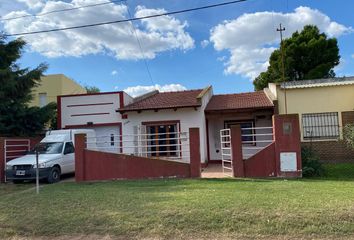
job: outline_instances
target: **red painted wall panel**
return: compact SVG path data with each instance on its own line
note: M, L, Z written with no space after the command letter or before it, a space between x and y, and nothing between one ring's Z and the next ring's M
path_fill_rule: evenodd
M255 155L251 157L248 159L244 160L245 168L245 176L248 177L271 177L275 176L276 172L275 157L275 143L273 142L265 148L263 149Z
M84 150L84 156L85 162L83 167L84 171L83 181L119 179L136 179L151 178L174 177L184 178L185 177L190 177L190 165L185 163L181 163L169 161L139 157L121 154L108 153L88 150Z

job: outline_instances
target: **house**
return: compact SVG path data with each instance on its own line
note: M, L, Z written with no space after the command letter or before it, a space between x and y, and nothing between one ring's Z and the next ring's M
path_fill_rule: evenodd
M163 157L184 159L187 155L188 150L180 140L180 135L187 134L190 128L200 128L200 152L202 165L208 162L219 162L222 158L220 130L236 125L240 126L244 135L243 139L245 147L243 151L244 155L249 157L272 141L272 119L275 109L272 99L263 91L236 94L214 95L211 86L201 89L172 92L162 92L154 91L134 99L124 92L117 92L58 96L58 128L75 128L82 127L95 129L98 137L106 139L102 143L107 151L123 152L129 154L139 154L144 156ZM154 146L145 151L146 146L139 144L142 142L153 142ZM254 134L260 134L256 143Z
M29 105L34 106L42 107L51 102L57 102L57 96L61 95L72 94L82 94L86 93L85 88L81 86L71 79L67 77L63 74L53 74L49 75L41 76L41 80L39 86L33 88L32 92L33 98Z
M345 146L341 140L343 139L343 126L349 123L354 123L354 77L308 80L290 82L286 82L281 84L270 84L266 91L278 106L278 110L280 114L290 114L295 113L299 114L300 120L301 140L303 146L311 146L318 154L322 161L331 162L345 162L354 160L354 152Z

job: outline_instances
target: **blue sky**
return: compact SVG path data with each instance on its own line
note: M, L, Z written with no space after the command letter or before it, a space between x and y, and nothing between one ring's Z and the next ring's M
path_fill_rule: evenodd
M354 24L352 16L354 2L324 0L320 1L280 0L249 0L249 1L229 6L180 14L169 17L144 21L134 22L135 35L130 23L111 26L27 36L28 45L20 62L23 67L34 67L43 61L49 64L47 74L62 73L72 78L83 85L97 86L103 91L125 90L134 96L157 87L163 91L199 88L212 85L215 93L228 93L253 91L252 79L266 68L269 55L279 44L279 36L275 29L281 21L286 28L286 36L308 24L315 24L330 36L337 37L340 49L341 63L335 70L338 76L347 76L354 75ZM43 17L18 19L11 21L2 21L0 28L8 33L12 33L99 22L127 18L129 14L127 8L132 15L140 16L201 6L222 1L192 0L127 0L125 5L113 4L48 15ZM0 5L0 14L4 17L20 16L26 13L37 13L107 1L81 0L51 1L41 0L1 0ZM149 67L152 78L151 80L145 66L144 57ZM135 34L138 35L143 51L140 50Z

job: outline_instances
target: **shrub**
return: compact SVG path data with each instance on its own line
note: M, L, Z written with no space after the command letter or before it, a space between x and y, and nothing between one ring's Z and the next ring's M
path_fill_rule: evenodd
M305 177L316 177L323 176L324 174L324 169L322 165L319 160L319 158L315 152L309 147L302 147L301 153L302 159L302 175Z
M350 147L354 149L354 124L348 124L344 127L343 131L344 139L348 147Z

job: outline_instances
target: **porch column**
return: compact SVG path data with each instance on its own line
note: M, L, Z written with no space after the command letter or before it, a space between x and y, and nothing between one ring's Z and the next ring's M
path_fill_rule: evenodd
M231 153L232 157L233 173L234 177L245 177L244 164L242 150L241 128L240 125L236 125L231 127L231 148L232 152Z
M85 144L86 138L86 134L76 134L75 137L75 180L76 182L80 182L85 180L85 154L86 142Z
M201 175L201 164L200 145L200 137L199 128L190 128L189 131L189 138L190 158L190 177L195 178L199 178Z

